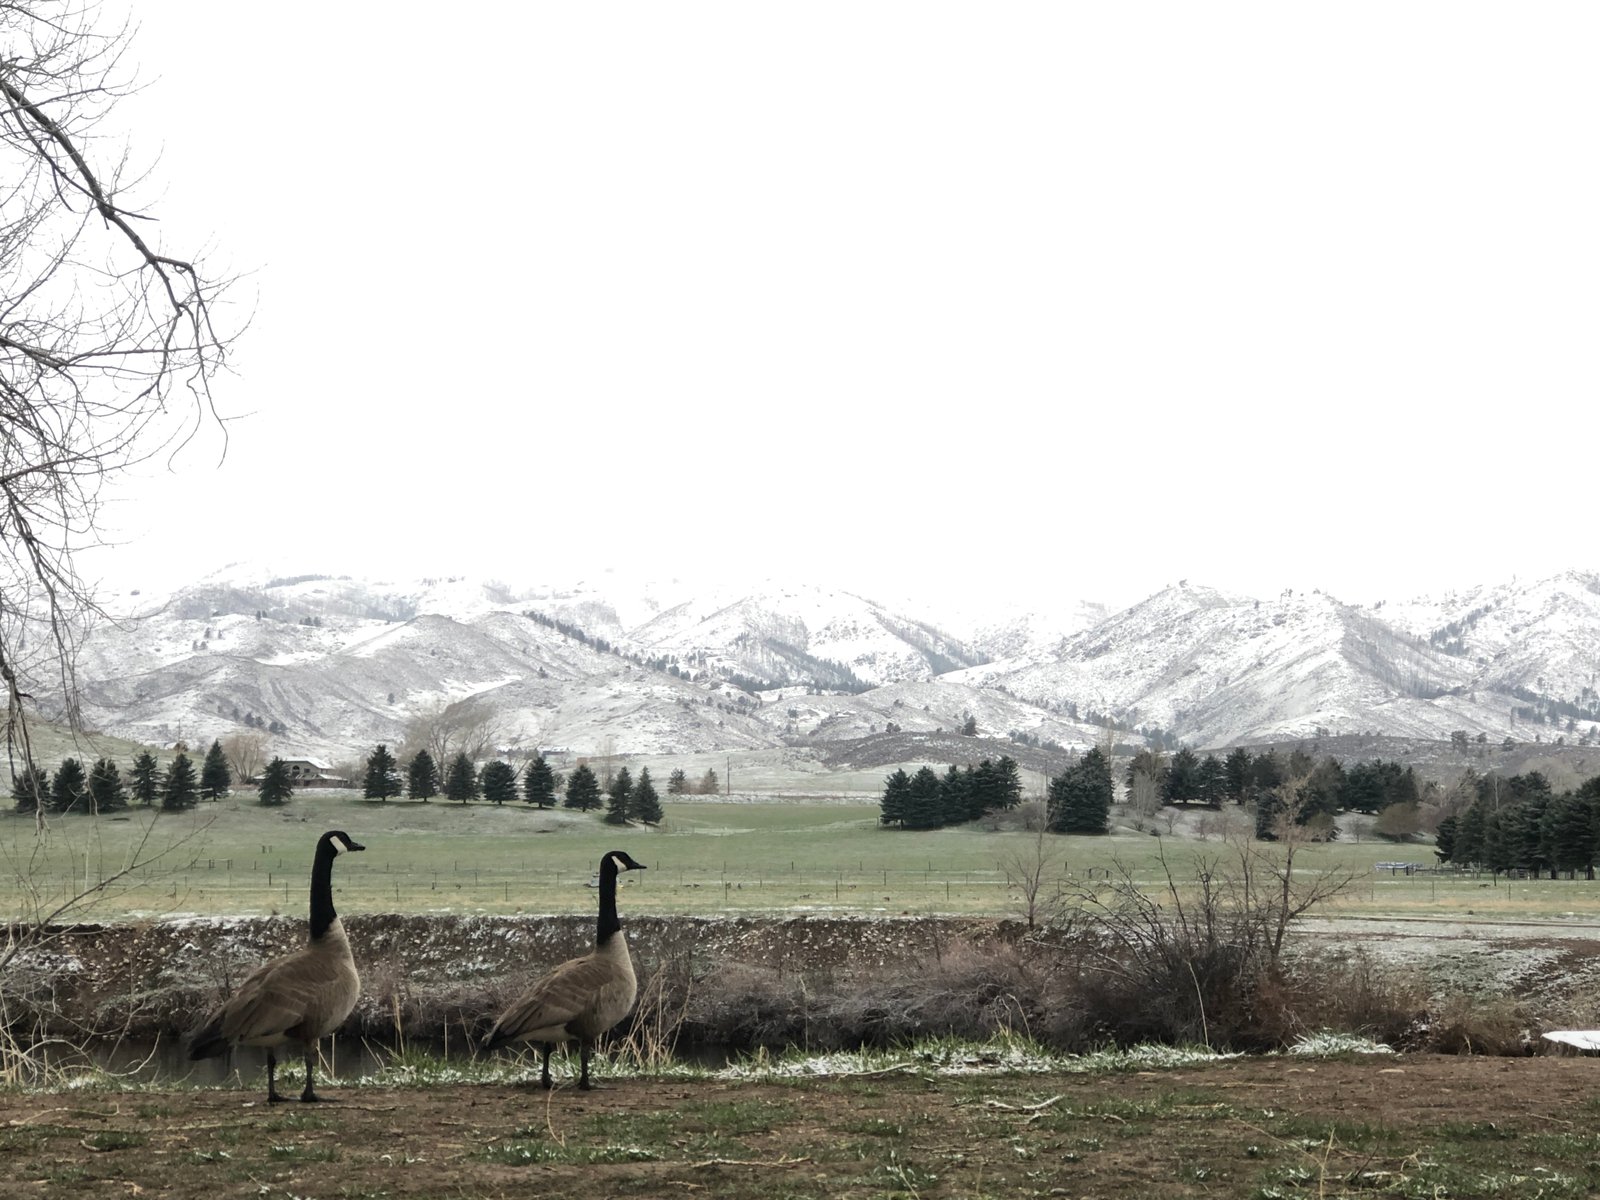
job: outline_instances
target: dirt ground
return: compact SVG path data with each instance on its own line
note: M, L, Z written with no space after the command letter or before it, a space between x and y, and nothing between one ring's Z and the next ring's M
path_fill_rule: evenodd
M551 1092L493 1085L325 1089L338 1103L265 1105L261 1091L0 1093L0 1194L9 1197L498 1197L543 1196L744 1197L1078 1197L1082 1198L1408 1196L1583 1196L1600 1187L1600 1141L1592 1131L1600 1114L1600 1059L1376 1056L1353 1060L1237 1059L1177 1070L1113 1075L921 1075L910 1071L793 1081L618 1079L588 1094L563 1085Z

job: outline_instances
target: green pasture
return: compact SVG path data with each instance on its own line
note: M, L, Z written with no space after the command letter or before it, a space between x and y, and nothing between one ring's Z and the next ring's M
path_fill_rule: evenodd
M591 911L596 901L588 884L604 851L624 848L650 870L625 877L624 911L703 914L804 913L1021 915L1018 872L1043 856L1044 875L1089 882L1125 865L1148 891L1164 888L1165 862L1187 891L1200 870L1227 871L1237 851L1222 841L1128 833L1093 838L987 831L974 827L918 832L881 829L875 804L806 801L669 803L661 828L611 827L598 814L472 804L364 801L350 792L302 792L284 809L262 808L247 794L176 816L138 810L122 817L56 817L41 835L30 817L0 815L0 900L12 919L30 919L107 878L115 880L81 917L108 919L304 911L313 844L324 829L342 828L369 850L340 860L335 869L336 901L344 912L543 913ZM1301 848L1297 862L1304 875L1346 869L1358 878L1331 912L1341 914L1541 919L1600 916L1600 887L1581 881L1494 881L1490 877L1413 875L1374 868L1384 862L1432 863L1430 847L1367 842ZM155 860L124 878L114 878L138 853Z

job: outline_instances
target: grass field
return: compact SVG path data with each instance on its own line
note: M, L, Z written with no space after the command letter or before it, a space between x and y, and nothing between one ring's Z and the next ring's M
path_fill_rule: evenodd
M263 809L247 796L202 806L192 814L58 819L40 840L30 818L0 816L1 898L8 916L25 918L118 872L142 838L146 851L167 850L155 865L113 885L93 909L94 918L298 912L304 908L312 849L322 830L341 827L369 849L341 860L334 875L338 903L346 912L582 912L595 904L587 884L603 851L622 847L651 869L625 878L624 909L657 913L841 912L884 915L937 913L1013 916L1021 914L1021 893L1008 883L1006 865L1044 854L1048 871L1087 879L1123 863L1149 888L1162 882L1161 854L1181 880L1195 876L1197 857L1227 856L1231 849L1221 842L1125 833L1098 838L1052 837L966 828L913 833L880 829L875 805L845 802L672 803L660 829L610 827L595 814L396 801L382 804L334 791L301 793L284 809ZM1494 881L1484 878L1394 874L1373 868L1381 862L1431 863L1430 848L1367 842L1306 848L1298 860L1307 872L1348 869L1360 878L1332 910L1347 915L1437 916L1488 919L1557 919L1600 915L1600 888L1581 881Z

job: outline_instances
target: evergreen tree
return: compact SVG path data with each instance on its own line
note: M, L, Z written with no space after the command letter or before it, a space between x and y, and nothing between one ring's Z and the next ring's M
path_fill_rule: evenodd
M600 804L600 790L598 782L593 772L586 763L580 763L573 771L567 783L564 806L587 812Z
M909 786L907 826L917 829L930 829L939 827L942 823L942 814L940 802L940 779L930 766L923 765L911 778Z
M1098 748L1094 748L1074 764L1050 780L1047 791L1049 826L1055 832L1077 834L1102 834L1108 831L1110 810L1114 792L1109 765Z
M275 756L262 772L258 786L259 804L266 806L281 806L289 801L293 794L293 782L288 766L281 757Z
M399 796L403 792L397 762L385 744L378 744L367 760L364 781L364 799L378 799L385 803L390 796Z
M974 819L982 814L973 811L968 778L955 764L951 764L940 782L940 807L943 824L955 824Z
M485 799L499 805L507 801L515 801L518 797L518 789L516 771L510 764L501 760L494 760L487 764L481 774L482 793Z
M68 756L59 766L51 786L49 803L51 811L60 814L71 812L87 814L92 806L89 798L87 778L79 760Z
M526 802L542 809L554 805L555 785L554 774L543 754L538 754L528 766L524 780L524 793Z
M480 787L477 772L470 758L463 752L458 754L448 767L445 782L445 796L447 800L465 803L480 796Z
M141 753L136 759L130 772L132 783L132 797L143 807L151 807L160 796L160 771L157 760L147 751Z
M634 821L651 825L658 825L663 818L664 814L648 768L642 768L632 793L629 816Z
M880 823L884 825L894 825L905 826L910 815L910 778L902 767L886 778L884 790L880 803Z
M669 775L667 791L668 795L678 795L685 794L688 790L688 784L684 770L676 767Z
M1264 789L1251 784L1254 795L1255 820L1254 827L1255 836L1258 840L1269 841L1277 840L1278 821L1288 808L1279 787Z
M194 766L186 753L178 753L169 765L163 781L161 795L163 811L185 811L197 806L199 795L198 783Z
M419 750L408 765L407 782L407 792L411 798L425 802L440 793L440 783L438 767L430 752L426 748Z
M714 768L708 768L700 781L698 790L700 794L717 795L719 786L719 778Z
M995 763L988 759L983 759L967 774L966 781L969 812L977 816L996 809L1000 806L1001 792L1001 780Z
M48 809L50 798L50 783L48 771L40 769L29 763L20 775L15 777L12 794L15 801L16 811L20 813L36 813L42 801Z
M1600 853L1600 845L1597 841L1596 813L1593 803L1580 795L1567 793L1552 800L1546 808L1543 816L1545 839L1553 871L1584 872L1587 879L1594 879L1596 858Z
M1269 750L1253 759L1251 763L1251 774L1249 786L1253 793L1257 794L1279 788L1288 778L1283 761L1274 751Z
M1249 790L1253 775L1253 760L1249 752L1243 748L1236 748L1228 754L1223 764L1226 780L1226 794L1236 805L1243 805L1249 797Z
M1202 760L1196 773L1199 798L1200 802L1214 809L1219 808L1228 794L1228 782L1224 764L1213 754L1209 754Z
M1002 810L1014 809L1022 800L1022 786L1019 767L1016 761L1008 756L1002 756L995 765L994 802L995 807Z
M1330 756L1317 763L1312 770L1302 790L1304 798L1299 819L1304 823L1314 814L1326 814L1331 816L1346 807L1345 790L1347 773L1338 761Z
M609 790L605 821L611 824L627 824L633 785L631 774L625 765L616 774Z
M232 775L224 752L220 744L220 739L214 740L203 761L200 776L200 793L203 798L215 802L229 791L232 781Z
M1481 866L1485 860L1486 805L1481 799L1474 801L1460 817L1455 832L1451 860L1463 866Z
M1441 864L1452 861L1459 821L1456 815L1449 815L1440 821L1436 833L1434 853Z
M1161 796L1164 804L1186 806L1200 799L1199 758L1189 747L1183 745L1173 756L1161 787Z
M95 762L89 774L88 785L94 811L100 813L124 810L128 807L127 792L119 771L114 761L103 756Z

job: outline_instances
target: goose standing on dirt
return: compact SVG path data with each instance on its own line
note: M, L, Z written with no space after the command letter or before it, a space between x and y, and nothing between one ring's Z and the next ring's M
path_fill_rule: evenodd
M548 1061L555 1046L573 1039L579 1040L581 1061L580 1089L590 1090L590 1060L595 1041L630 1012L637 995L637 982L616 907L617 878L620 872L646 869L623 851L611 851L602 858L599 873L599 912L595 947L589 954L564 962L542 977L505 1010L481 1045L486 1051L515 1042L535 1043L541 1047L541 1084L548 1090L552 1085Z
M350 945L332 902L331 863L339 853L366 849L342 831L326 831L318 841L311 875L309 943L306 947L265 963L245 979L233 996L216 1009L192 1036L189 1054L195 1060L223 1055L233 1044L268 1047L268 1103L286 1100L275 1088L276 1047L293 1042L303 1048L306 1073L302 1102L322 1101L313 1089L313 1066L319 1040L339 1027L355 1006L361 988Z

